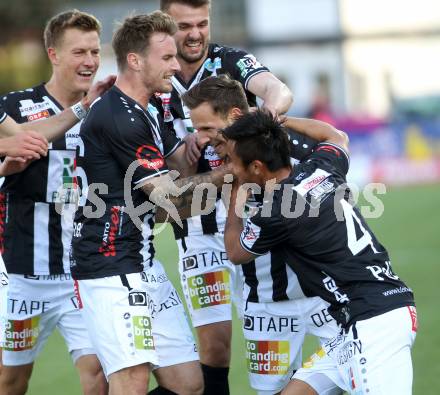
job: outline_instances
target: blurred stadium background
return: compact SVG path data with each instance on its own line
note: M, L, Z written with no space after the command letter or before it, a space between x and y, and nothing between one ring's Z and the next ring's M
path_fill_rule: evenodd
M212 0L212 41L248 49L292 88L296 100L290 114L300 116L310 116L331 122L350 135L352 159L350 179L361 187L369 182L384 183L388 192L380 196L385 208L383 215L370 219L370 223L390 252L395 270L414 289L419 314L420 328L414 349L415 395L432 395L440 393L440 355L437 348L440 343L438 295L440 272L440 116L440 2L436 0L274 0ZM42 34L45 21L53 14L71 8L92 12L103 22L101 77L116 71L109 42L116 21L133 12L149 12L158 8L158 1L118 1L114 0L74 1L40 0L0 0L0 94L28 87L49 79L50 67L43 49ZM35 368L29 391L30 395L80 394L78 380L61 339L57 333L50 340ZM240 324L237 320L234 333L233 361L231 373L231 391L232 395L251 394L247 381ZM168 231L159 236L158 249L171 277L177 280L175 243ZM303 355L307 356L314 348L314 342L310 340Z

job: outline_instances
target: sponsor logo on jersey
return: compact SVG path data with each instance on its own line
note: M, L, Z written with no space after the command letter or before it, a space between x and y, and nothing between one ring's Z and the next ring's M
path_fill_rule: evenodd
M241 77L246 78L249 73L254 70L262 67L262 66L253 55L249 54L247 54L241 59L236 63L237 67L239 68L241 72Z
M47 101L47 97L44 97L42 102L36 103L32 101L34 100L28 99L18 101L20 104L19 108L21 116L30 120L29 117L34 117L34 120L43 118L43 115L39 118L36 117L38 114L42 114L46 113L48 109L52 109L53 105L51 102ZM50 117L48 115L44 117Z
M418 324L417 313L415 306L408 306L409 313L411 317L412 325L412 330L413 332L417 332L418 328Z
M186 271L198 268L198 263L196 254L191 256L185 257L183 260L183 271Z
M312 174L305 178L303 178L299 184L292 187L298 194L305 197L309 192L311 196L315 195L320 200L322 200L324 196L327 196L330 190L335 186L330 182L324 185L319 189L317 188L325 180L331 176L330 172L317 168ZM314 188L316 188L316 192L311 193Z
M342 303L346 303L350 301L350 300L347 295L341 292L334 279L327 275L322 281L326 290L333 294L337 302Z
M31 315L37 313L43 313L49 310L50 301L30 300L21 300L9 298L10 311L12 314L23 315Z
M148 145L141 145L136 151L136 157L140 165L147 169L152 170L159 170L164 166L165 162L161 152L156 147Z
M208 58L204 63L204 68L210 72L211 72L214 77L216 74L216 70L221 68L222 66L221 58L217 57L213 60Z
M104 226L104 230L102 239L102 243L98 251L106 257L112 256L116 256L116 251L115 244L116 238L120 231L120 215L122 212L121 208L117 206L112 206L110 216L110 221L107 221Z
M28 115L27 118L28 122L50 117L50 115L49 111L45 110L32 114Z
M139 350L154 350L155 348L153 336L152 331L151 318L147 316L133 316L132 319L133 327L134 347Z
M39 324L40 320L40 316L35 316L22 320L9 320L6 322L5 335L4 349L8 351L22 351L32 349L35 345L40 332Z
M246 340L246 356L248 369L249 373L268 375L284 375L288 373L290 362L290 346L288 341L254 341Z
M204 157L204 159L208 161L210 168L213 169L220 166L223 162L223 161L218 155L212 146L207 146L205 150Z
M218 271L199 275L187 278L187 285L192 306L194 310L222 304L230 304L230 276L229 271L225 270L223 271Z

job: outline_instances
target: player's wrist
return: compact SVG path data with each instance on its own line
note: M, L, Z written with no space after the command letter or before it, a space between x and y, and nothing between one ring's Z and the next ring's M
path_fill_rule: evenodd
M74 115L80 120L84 119L86 117L89 107L89 106L84 99L77 103L76 103L70 107Z

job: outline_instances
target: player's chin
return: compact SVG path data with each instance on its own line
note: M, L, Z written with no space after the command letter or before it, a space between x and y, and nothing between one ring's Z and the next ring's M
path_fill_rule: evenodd
M173 87L171 81L167 79L164 79L162 84L160 92L164 93L168 93L172 91Z

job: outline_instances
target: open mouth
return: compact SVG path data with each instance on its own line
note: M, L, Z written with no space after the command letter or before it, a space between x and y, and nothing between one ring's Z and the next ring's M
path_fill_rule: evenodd
M87 78L91 78L93 76L93 72L91 71L81 71L77 73L80 77Z

